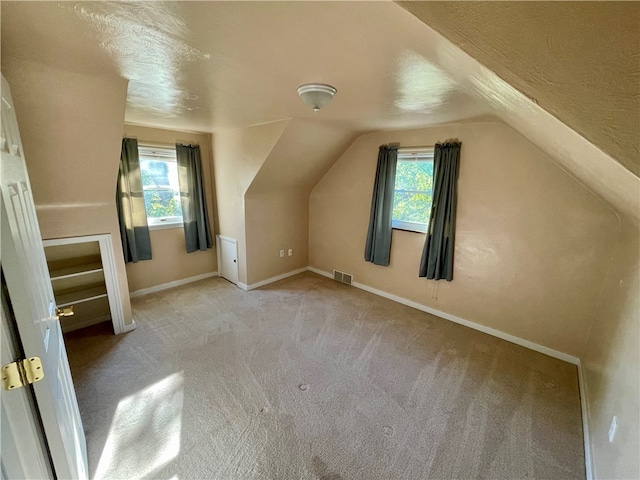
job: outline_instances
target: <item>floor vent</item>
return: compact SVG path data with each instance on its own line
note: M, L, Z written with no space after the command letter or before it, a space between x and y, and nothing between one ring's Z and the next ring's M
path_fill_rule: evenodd
M344 284L351 285L352 283L352 275L347 273L342 272L335 270L333 270L334 281L335 280Z

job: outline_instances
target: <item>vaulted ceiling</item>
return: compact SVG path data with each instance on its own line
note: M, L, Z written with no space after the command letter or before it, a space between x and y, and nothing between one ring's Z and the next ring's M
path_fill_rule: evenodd
M37 63L70 72L129 81L125 121L170 129L214 132L288 119L304 120L306 139L313 135L313 124L345 131L335 145L325 145L328 159L345 137L367 130L413 128L487 117L498 118L515 128L591 189L620 210L638 218L638 135L640 118L638 14L639 4L556 2L407 2L400 5L390 2L237 2L217 1L172 2L2 2L2 69L5 75L21 62ZM316 116L296 95L296 86L307 82L332 84L339 90L333 101ZM295 135L288 136L287 158L294 158ZM317 172L325 171L327 159L318 158ZM302 168L294 160L287 168Z
M640 2L449 2L406 1L398 3L440 33L553 115L608 153L636 175L640 175Z

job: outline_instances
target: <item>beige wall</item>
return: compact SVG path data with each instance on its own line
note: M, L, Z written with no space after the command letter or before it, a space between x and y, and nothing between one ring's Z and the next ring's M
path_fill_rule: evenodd
M150 234L152 251L152 260L126 264L126 269L129 282L129 288L131 292L170 282L216 271L217 263L215 247L206 251L198 251L187 254L185 245L184 232L182 228L151 230ZM215 194L212 164L212 148L211 135L202 133L181 132L126 124L124 130L125 136L137 138L139 145L173 146L177 143L196 144L200 146L206 197L210 223L212 230L212 235L215 228L214 216L215 208L214 200Z
M41 231L44 239L100 234L112 234L116 266L124 311L125 323L130 323L132 316L115 202L115 187L117 178L127 87L127 81L118 77L94 76L69 72L38 64L16 60L8 62L3 58L2 71L10 84L15 105Z
M640 97L638 93L638 79L640 75L640 4L635 2L422 2L397 2L451 41L545 109L609 154L637 176L640 172Z
M353 133L320 123L298 119L291 119L253 179L245 195L246 249L247 281L249 285L308 266L309 194L312 188L330 167L353 139ZM285 249L285 257L281 258L278 252ZM288 256L288 248L293 248L293 256Z
M309 228L308 219L309 213L307 192L289 191L261 194L247 194L245 198L246 220L247 256L248 274L246 282L250 285L266 279L304 267L308 266L308 236ZM279 254L280 249L285 249L285 257L281 258ZM293 249L293 255L289 258L288 253L289 248Z
M285 120L256 126L216 133L214 139L214 166L216 185L219 226L217 233L238 240L238 281L247 284L247 267L245 229L245 193L255 176L282 134L289 120Z
M640 292L640 247L638 226L623 219L621 234L614 248L610 266L608 270L582 361L585 375L588 404L590 434L595 474L595 478L608 479L640 479L640 467L638 456L640 449ZM618 431L613 443L608 442L608 431L613 415L617 416Z
M218 195L219 233L238 240L239 282L248 285L307 266L308 234L308 196L311 189L332 164L352 139L352 133L317 122L298 119L291 119L255 126L216 133L214 144L214 164ZM294 249L292 257L279 258L279 250Z
M553 163L550 159L511 128L499 123L468 123L421 130L375 133L362 136L348 149L311 192L309 265L330 272L337 269L352 273L355 281L569 354L580 356L584 350L598 295L618 229L617 217L611 209ZM435 282L417 278L417 272L425 235L394 230L390 267L381 267L365 262L363 255L378 148L382 143L399 142L403 146L431 146L437 141L458 137L462 142L454 278L453 282Z

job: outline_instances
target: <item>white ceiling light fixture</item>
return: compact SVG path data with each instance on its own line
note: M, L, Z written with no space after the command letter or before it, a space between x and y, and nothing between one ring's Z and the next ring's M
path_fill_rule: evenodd
M304 102L312 107L315 113L318 113L321 108L329 103L337 91L334 87L324 84L305 84L298 87L297 92Z

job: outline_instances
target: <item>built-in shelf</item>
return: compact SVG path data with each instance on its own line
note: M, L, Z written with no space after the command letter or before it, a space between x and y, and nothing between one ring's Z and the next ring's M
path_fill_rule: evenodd
M88 285L81 288L56 292L56 301L58 308L60 308L105 297L107 296L107 292L105 284Z
M112 243L110 234L95 235L44 240L45 254L56 304L58 308L74 306L73 316L60 317L60 326L65 333L106 321L111 320L115 334L125 333L124 315Z
M79 265L51 270L50 273L51 279L52 281L79 276L103 271L103 268L101 262L95 262L88 264Z

